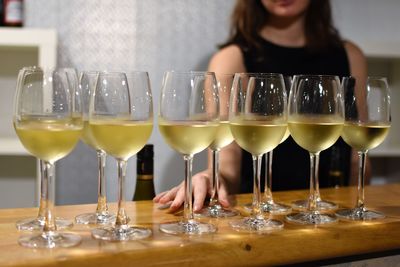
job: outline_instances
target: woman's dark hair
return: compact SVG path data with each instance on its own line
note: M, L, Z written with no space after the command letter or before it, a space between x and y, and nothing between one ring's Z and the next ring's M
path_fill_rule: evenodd
M230 35L227 42L221 45L221 48L233 43L236 43L248 47L252 47L257 49L261 47L261 38L259 34L261 30L267 21L269 14L268 12L261 2L261 0L238 0L231 16L231 24ZM333 25L332 19L331 8L329 0L311 0L306 12L305 25L306 46L313 51L322 49L328 47L341 45L341 39L337 30Z

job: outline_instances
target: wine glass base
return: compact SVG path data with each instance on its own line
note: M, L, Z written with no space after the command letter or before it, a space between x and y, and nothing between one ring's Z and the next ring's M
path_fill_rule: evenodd
M172 222L164 223L160 224L160 231L165 232L163 233L178 235L182 234L187 235L197 235L214 233L217 231L217 227L215 225L207 223L199 222L198 222L194 220L191 220L187 222L180 221L178 222Z
M322 211L334 210L338 208L338 205L335 203L328 201L323 200L319 200L318 202L317 200L317 210ZM292 208L298 210L306 210L308 207L308 200L300 200L292 202Z
M282 203L278 203L272 202L274 203L262 202L264 203L260 203L260 208L261 208L263 212L265 212L273 214L286 214L291 212L292 210L293 209L289 206ZM244 205L245 210L249 212L252 212L252 203L248 203Z
M217 204L215 205L204 208L199 212L194 214L195 216L202 217L220 218L233 217L239 215L239 213L237 210L231 209L226 209L221 206L222 205Z
M334 223L338 221L338 220L334 215L328 214L324 214L308 212L302 212L298 213L293 213L285 216L286 221L297 224L306 225L317 225Z
M281 229L284 225L282 221L272 219L268 219L252 217L246 217L244 218L229 222L230 226L235 230L241 232L253 232L257 233L268 232L275 230Z
M39 230L43 230L44 224L45 224L44 219L44 218L37 217L35 218L28 218L16 221L16 228L19 230L30 231ZM63 229L72 228L73 224L74 223L70 220L66 219L57 217L55 220L57 229Z
M78 245L81 241L81 237L78 235L70 233L59 233L54 232L50 233L44 233L32 235L26 235L19 237L18 243L22 246L32 248L61 248L70 247Z
M115 222L116 218L116 216L111 214L99 215L98 215L95 213L86 213L78 215L75 218L75 222L78 224L83 224L87 225L88 224L111 224Z
M121 228L109 227L101 228L97 228L92 230L92 236L97 239L105 240L110 241L119 241L138 240L143 239L149 237L152 233L153 232L149 229L141 227L133 227L129 226L127 227Z
M376 211L368 210L361 208L356 208L352 209L342 209L338 211L334 214L341 219L359 221L364 221L381 219L385 218L385 214Z

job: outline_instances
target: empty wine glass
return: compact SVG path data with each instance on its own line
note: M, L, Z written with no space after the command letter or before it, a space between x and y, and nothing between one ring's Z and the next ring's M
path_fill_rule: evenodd
M231 89L234 77L234 74L222 74L216 73L217 82L219 99L219 108L220 123L214 140L209 147L212 154L212 192L208 207L204 208L198 213L196 215L207 217L230 217L238 215L240 213L233 209L223 208L219 201L219 195L218 193L220 181L219 172L219 153L222 148L232 143L233 137L229 125L229 104Z
M83 107L83 124L84 126L81 139L87 145L96 150L98 165L98 196L97 207L95 212L80 214L75 217L76 224L102 224L113 223L115 220L115 215L109 213L108 208L106 194L106 183L104 171L106 160L106 153L99 148L91 134L89 127L89 111L90 97L96 87L97 80L100 72L92 71L84 71L80 74L79 81L80 89L82 93Z
M97 147L116 159L118 166L118 209L115 226L106 226L92 230L92 236L98 239L113 241L119 241L143 239L151 235L151 230L143 227L136 227L128 225L130 220L125 209L125 183L127 160L143 148L152 133L153 123L153 116L152 97L148 72L134 72L125 74L121 72L100 72L97 83L89 105L89 130Z
M81 96L76 83L78 77L71 77L77 73L66 69L46 70L36 67L23 68L19 73L14 106L14 116L13 121L16 132L21 142L28 151L41 160L42 190L42 198L41 203L43 207L44 225L41 233L20 236L19 243L23 246L35 248L44 248L67 247L77 245L82 239L76 234L58 232L53 209L55 204L55 162L70 153L78 141L83 129L81 103Z
M236 73L234 79L230 102L230 112L229 116L230 128L235 140L240 147L252 154L253 162L253 194L252 213L250 217L231 221L230 224L235 230L250 232L263 232L283 227L283 223L277 220L265 218L261 206L260 176L261 172L261 163L263 154L273 150L281 141L287 129L287 99L283 76L278 74Z
M180 72L168 71L164 75L161 92L159 115L159 129L164 139L173 149L182 154L185 162L185 175L184 186L185 190L184 205L184 214L181 221L168 222L160 224L160 231L171 234L186 234L190 235L216 232L217 228L212 224L202 222L195 220L192 205L192 166L193 156L205 149L214 141L219 123L219 116L218 93L216 78L214 73L210 72Z
M353 77L345 77L342 82L345 95L345 122L342 133L342 137L346 143L358 152L359 159L358 180L358 194L356 207L351 209L343 209L336 212L336 215L340 218L352 220L371 220L384 218L385 214L375 211L369 210L365 207L364 198L365 165L368 151L380 145L386 137L389 131L391 123L390 104L390 92L386 78L382 77L368 77L366 81L357 80Z
M325 224L334 222L337 220L335 216L328 214L321 214L317 207L317 203L319 196L317 192L318 186L318 172L319 156L320 152L332 146L340 136L344 124L343 95L342 90L338 76L322 75L295 75L289 98L289 113L288 124L291 135L297 144L309 151L310 157L310 193L308 201L308 207L306 211L298 213L293 213L286 216L287 221L302 224Z

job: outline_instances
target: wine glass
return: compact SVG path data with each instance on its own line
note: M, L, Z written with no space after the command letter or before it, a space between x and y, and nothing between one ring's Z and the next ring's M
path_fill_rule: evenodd
M260 205L263 212L268 212L272 214L282 214L289 213L292 209L291 207L282 203L278 203L274 201L272 193L272 170L273 150L270 151L265 154L265 177L264 192L262 201ZM287 97L290 90L292 80L292 76L283 76L286 93ZM289 129L287 128L285 133L280 143L280 144L284 142L290 135ZM252 203L248 203L244 205L246 210L251 212L252 208Z
M317 201L319 197L316 190L318 187L318 172L319 156L320 152L332 146L340 136L343 127L344 119L343 93L338 76L322 75L299 75L294 77L289 99L289 113L288 124L291 135L297 144L309 151L310 157L310 192L307 210L303 212L293 213L286 216L286 221L302 224L325 224L337 221L337 219L334 215L320 213L317 207Z
M90 97L96 87L97 80L100 72L92 71L84 71L80 74L79 81L80 89L82 93L83 107L83 124L84 126L81 139L87 145L96 150L98 165L98 198L96 212L79 214L75 218L76 223L81 224L104 224L113 223L115 220L115 215L109 213L107 204L106 191L106 182L104 174L104 170L106 161L106 153L100 149L94 140L90 132L88 119L89 115L89 109Z
M43 248L66 247L77 245L81 240L80 236L69 233L58 233L53 209L55 204L55 162L70 153L75 146L79 139L83 128L81 104L81 96L76 84L77 78L72 78L73 72L67 69L46 70L36 67L23 68L19 73L15 98L13 123L17 134L21 142L28 151L41 160L42 198L41 205L43 205L44 225L41 233L20 236L19 243L23 246L35 248Z
M223 208L219 201L219 197L218 193L220 180L219 173L219 153L222 148L233 142L233 137L229 125L229 101L234 74L220 74L216 73L219 99L219 110L220 122L214 141L209 145L212 155L212 192L208 207L202 209L197 215L204 217L212 217L216 218L221 217L230 217L238 215L240 213L233 209Z
M193 156L206 148L212 143L215 138L219 124L219 115L218 92L216 79L214 72L182 72L166 71L162 83L159 116L159 129L164 139L171 147L182 155L185 162L185 175L184 186L185 190L184 205L184 214L181 221L169 222L160 224L160 231L171 234L185 234L192 235L216 232L217 228L212 224L200 222L194 219L192 197L192 166Z
M43 180L44 175L43 173L44 167L42 159L38 159L40 175L40 191L39 208L37 217L33 218L27 218L16 221L16 228L19 230L27 230L31 231L36 230L42 230L45 224L45 209L44 192L46 189L46 184ZM63 218L57 217L55 218L57 229L62 229L69 228L73 226L72 220L67 219ZM76 70L72 68L64 68L63 70L65 71L67 76L71 82L71 86L76 84ZM25 69L32 68L36 69L38 67L30 67L26 68L22 68ZM18 79L22 78L22 75L18 75Z
M235 140L240 147L252 154L253 162L253 194L252 213L250 217L236 220L230 222L231 227L238 231L255 232L264 232L283 227L283 223L277 220L265 218L261 206L260 178L262 157L265 153L273 150L281 141L287 129L287 99L283 76L278 74L236 73L234 79L230 102L230 112L229 116L230 128Z
M128 159L144 147L152 132L153 124L152 97L148 72L134 72L130 73L114 72L100 72L97 83L89 105L89 129L97 147L116 159L118 167L118 210L114 226L106 226L92 230L92 236L98 239L112 241L136 240L146 238L152 234L151 230L143 227L135 227L127 225L130 221L125 208L125 181L127 162Z
M369 210L365 207L364 200L365 167L367 152L381 144L386 137L389 131L391 123L390 104L390 92L386 78L382 77L368 77L366 81L357 80L353 77L345 77L342 82L345 95L345 122L342 133L342 137L346 143L358 152L359 159L358 180L358 194L356 207L351 209L341 209L335 213L340 218L352 220L371 220L384 218L385 214L375 211Z

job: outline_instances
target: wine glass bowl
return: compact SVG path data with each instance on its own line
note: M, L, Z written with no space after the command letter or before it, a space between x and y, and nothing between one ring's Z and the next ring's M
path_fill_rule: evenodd
M253 162L253 194L252 213L250 217L231 221L230 224L232 228L239 231L252 232L264 232L283 227L283 223L277 220L264 218L261 206L260 175L262 155L274 149L281 141L284 136L287 129L287 99L283 76L279 74L237 73L233 83L230 104L229 122L231 131L236 142L241 148L252 154Z
M119 241L136 240L146 238L152 234L151 230L143 227L128 225L130 219L127 214L125 207L125 181L127 162L128 159L139 151L146 143L152 133L153 123L152 98L148 73L146 72L134 72L130 73L114 72L101 72L99 74L95 89L90 101L89 110L89 130L98 148L102 150L117 160L118 170L118 211L116 217L115 225L107 227L106 226L92 230L92 236L97 239L112 241Z
M37 67L24 68L19 72L14 103L14 114L13 123L18 137L25 148L32 154L41 160L40 169L42 185L42 198L40 203L43 207L44 223L41 234L22 235L18 242L23 246L34 248L44 248L67 247L79 244L81 239L78 235L58 232L53 209L55 204L55 166L55 162L70 153L75 146L79 139L83 128L80 91L78 90L76 72L69 69L44 70Z
M319 161L319 153L333 145L340 136L344 124L343 95L338 76L322 75L296 75L293 80L293 84L289 98L289 112L288 125L291 135L297 144L308 151L310 155L310 194L306 211L297 213L293 213L286 216L286 221L302 224L325 224L335 222L337 219L333 215L320 213L317 205L320 200L319 191L318 169Z
M192 162L194 154L198 153L208 147L214 141L219 123L219 115L218 92L215 74L211 72L182 72L166 71L162 83L158 123L161 134L168 145L183 156L185 163L185 174L184 187L185 191L184 204L184 214L181 221L160 223L160 231L170 234L180 234L193 235L211 233L217 232L217 228L212 224L198 221L194 218L192 198Z
M359 157L358 180L358 194L356 207L349 209L342 209L337 211L336 215L342 219L362 221L367 220L381 219L386 216L378 211L368 210L365 206L364 194L365 172L366 158L369 150L375 148L383 142L389 131L391 123L390 102L390 93L388 84L385 77L368 77L366 81L350 77L345 77L342 82L345 95L345 122L342 133L342 137L347 144L357 151Z

